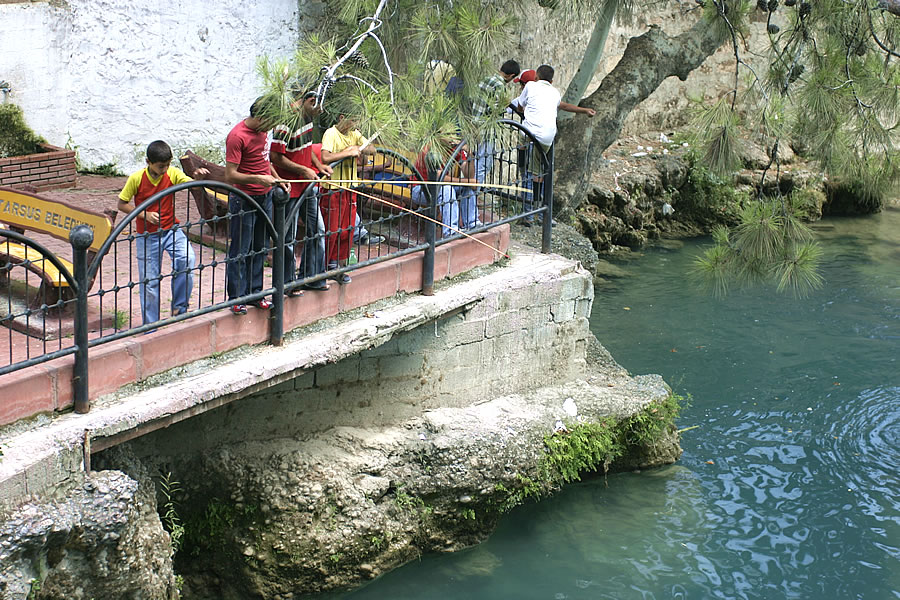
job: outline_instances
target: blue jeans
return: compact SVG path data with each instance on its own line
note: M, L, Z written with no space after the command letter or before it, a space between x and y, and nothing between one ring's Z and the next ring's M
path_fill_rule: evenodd
M290 246L285 246L285 284L298 278L302 279L314 276L325 272L325 228L318 201L318 188L300 197L291 199L288 208L295 206L297 202L301 202L299 212L302 216L306 229L301 257L300 273L295 272L296 266L293 249L293 244L296 233L297 218L291 219L286 228L285 238Z
M443 225L442 232L442 237L446 238L456 233L459 228L460 206L458 199L464 189L456 186L450 186L444 185L438 187L437 200L438 207L441 211L441 220ZM455 230L450 230L451 226Z
M484 141L476 148L475 155L475 160L476 178L479 183L484 183L487 177L488 172L492 170L492 166L494 150L494 145L492 141Z
M470 229L475 227L478 221L476 188L464 186L455 187L461 218L462 218L461 229Z
M140 284L139 293L143 320L143 324L159 321L160 305L159 293L160 289L162 253L167 252L172 260L173 272L171 281L172 299L172 314L178 314L188 310L193 283L191 270L195 267L195 255L187 237L181 229L170 229L149 233L140 234L136 239L137 261Z
M437 206L441 213L441 220L444 227L442 229L442 237L448 237L457 232L450 229L450 227L458 228L460 210L459 206L458 195L463 188L456 186L434 186L437 196ZM414 204L418 206L423 206L427 205L427 198L421 185L417 185L412 189L411 198Z
M229 300L263 290L263 266L269 247L265 219L260 216L252 204L243 202L236 194L230 194L228 207L230 217L229 221L230 235L228 250L228 261L226 267L226 289ZM272 190L266 194L250 196L272 217Z

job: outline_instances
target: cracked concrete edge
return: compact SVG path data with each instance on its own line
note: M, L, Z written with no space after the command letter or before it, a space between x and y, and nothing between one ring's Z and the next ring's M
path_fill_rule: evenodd
M71 413L62 414L37 427L0 440L0 513L26 501L35 494L47 494L78 483L83 475L84 438L98 439L122 433L146 423L164 419L229 395L238 398L301 374L306 370L334 362L388 342L394 335L414 329L454 311L471 306L489 297L524 287L566 279L591 277L578 263L558 256L533 253L517 253L504 266L479 276L440 286L433 296L407 296L369 316L362 316L287 342L279 347L264 345L245 348L242 356L195 374L184 376L185 365L171 370L172 378L152 387L136 391L118 392L97 400L89 413L82 415Z

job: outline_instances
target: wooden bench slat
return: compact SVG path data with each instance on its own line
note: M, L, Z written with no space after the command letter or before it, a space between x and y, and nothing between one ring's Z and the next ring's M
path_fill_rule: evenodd
M27 261L33 266L30 270L43 275L46 281L55 287L69 287L69 283L62 274L52 262L44 258L42 254L34 249L15 242L1 242L0 247L0 260L7 259L7 261L21 264ZM56 256L70 272L74 271L72 263L61 257Z

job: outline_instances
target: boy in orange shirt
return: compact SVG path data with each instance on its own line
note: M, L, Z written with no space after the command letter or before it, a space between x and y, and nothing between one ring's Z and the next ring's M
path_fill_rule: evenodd
M192 289L192 271L195 265L194 252L174 213L174 195L169 194L156 202L138 216L135 220L138 235L136 239L138 271L140 280L139 292L143 323L148 324L159 320L160 304L159 297L161 264L163 250L169 254L173 264L171 315L175 316L187 311ZM166 142L157 139L148 146L146 154L147 167L131 175L119 195L118 209L128 215L140 204L155 194L175 185L193 180L180 170L171 166L172 150ZM208 173L204 168L197 171L202 175Z

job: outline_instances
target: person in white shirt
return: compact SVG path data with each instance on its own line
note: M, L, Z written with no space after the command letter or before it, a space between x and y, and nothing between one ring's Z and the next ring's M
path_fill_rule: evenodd
M536 69L537 80L526 82L520 96L511 102L511 106L523 116L523 124L532 134L540 145L544 153L548 152L557 132L556 122L559 109L592 117L596 115L595 109L582 107L561 101L561 94L551 85L555 72L550 65L542 65ZM539 185L543 180L543 166L541 160L541 151L534 147L529 162L527 180L535 183L534 193L540 197ZM525 197L524 206L525 212L532 210L529 192ZM529 217L523 220L524 226L530 226L534 218Z

